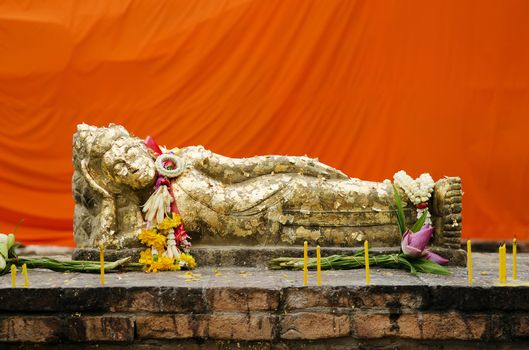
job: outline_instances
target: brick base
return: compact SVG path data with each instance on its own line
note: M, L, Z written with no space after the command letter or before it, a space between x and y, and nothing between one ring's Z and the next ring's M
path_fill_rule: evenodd
M153 346L174 349L245 348L260 349L315 348L350 349L374 346L391 346L420 349L443 344L443 349L479 348L486 344L507 344L524 348L529 340L529 294L526 288L483 288L407 286L379 286L365 287L296 287L277 289L255 288L183 288L179 287L117 288L0 289L0 348L14 348L22 343L35 343L39 349L54 344L77 349L103 343L117 350L134 344L140 348Z

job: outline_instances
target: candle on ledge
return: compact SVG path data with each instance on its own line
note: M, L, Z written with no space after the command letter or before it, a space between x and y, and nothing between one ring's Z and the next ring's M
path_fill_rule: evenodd
M471 245L471 241L469 240L467 240L467 273L469 285L472 285L473 280L472 267L472 258Z
M502 244L499 248L499 283L503 285L504 284L506 283L506 276L505 278L506 271L505 252L505 246Z
M10 267L11 272L11 276L12 288L16 288L16 276L17 272L16 271L16 267L15 265L11 265L11 269Z
M104 285L105 283L105 275L104 256L104 248L103 243L100 243L99 247L100 253L100 277L101 285Z
M499 263L498 267L499 277L499 282L501 285L502 279L502 251L501 244L498 250L498 259Z
M513 239L512 248L512 276L513 280L516 280L517 278L517 243L516 238Z
M503 258L503 266L502 264L503 272L503 284L506 284L507 282L507 264L506 257L507 259L506 252L506 245L504 242L503 247L503 252L502 250Z
M368 244L368 240L364 241L364 249L365 267L365 272L366 284L369 285L370 283L370 272L369 261Z
M27 265L25 264L23 264L22 267L22 272L24 279L24 284L23 286L27 288L28 286L29 288L29 282L27 269Z
M321 286L321 255L320 248L319 244L316 248L317 268L317 285L320 286Z
M307 286L308 284L308 243L306 240L304 243L304 261L303 276L303 280L304 286Z
M505 282L505 276L506 272L505 270L506 266L505 257L505 245L502 245L501 248L501 283L504 284Z

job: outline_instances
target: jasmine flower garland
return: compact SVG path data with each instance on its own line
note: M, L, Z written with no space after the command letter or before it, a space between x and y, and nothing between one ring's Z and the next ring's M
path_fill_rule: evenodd
M430 214L427 209L428 207L428 202L431 197L435 183L430 174L426 173L421 174L416 180L412 179L405 171L401 170L394 174L394 184L402 189L406 194L410 200L416 207L417 213L417 217L421 217L425 211L426 213L426 224L431 224Z
M402 188L410 200L414 205L418 205L421 203L427 202L431 196L435 183L430 174L426 173L421 174L416 180L412 179L405 171L401 170L394 174L394 184L399 187Z

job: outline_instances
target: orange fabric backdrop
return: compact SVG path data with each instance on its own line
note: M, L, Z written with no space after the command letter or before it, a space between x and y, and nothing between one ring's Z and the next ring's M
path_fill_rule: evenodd
M464 236L490 239L529 238L529 216L526 204L529 197L529 1L313 1L203 0L181 1L16 1L0 3L0 231L9 232L20 218L27 220L19 231L19 238L26 243L72 245L71 140L76 124L82 122L102 126L111 122L123 124L137 136L153 135L162 145L175 146L202 144L218 153L234 157L261 154L309 154L355 177L381 181L402 168L415 176L426 170L436 179L446 175L461 175L464 187Z

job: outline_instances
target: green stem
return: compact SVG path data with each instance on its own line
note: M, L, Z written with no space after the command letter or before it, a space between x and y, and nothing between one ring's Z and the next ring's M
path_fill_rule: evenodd
M95 261L86 261L68 260L62 261L46 257L32 258L24 258L20 257L18 258L8 259L7 262L6 267L2 273L7 273L9 270L11 265L15 265L19 267L26 263L27 268L41 268L61 272L72 272L95 273L100 273L100 263ZM128 271L141 271L143 266L142 264L133 264L128 262L131 258L127 257L113 262L104 262L104 268L105 272L117 272L125 269Z
M405 254L399 253L400 254L378 255L369 255L369 266L378 266L388 268L395 268L408 270L413 274L420 272L448 275L449 271L444 267L428 260L420 258L414 258L406 256ZM362 250L354 255L350 256L340 255L334 255L327 257L321 258L321 270L327 270L331 269L336 270L363 268L365 264ZM271 270L290 269L302 270L304 266L304 258L296 258L280 257L269 262L269 267ZM315 270L317 266L317 262L316 258L309 258L307 268L311 270Z

